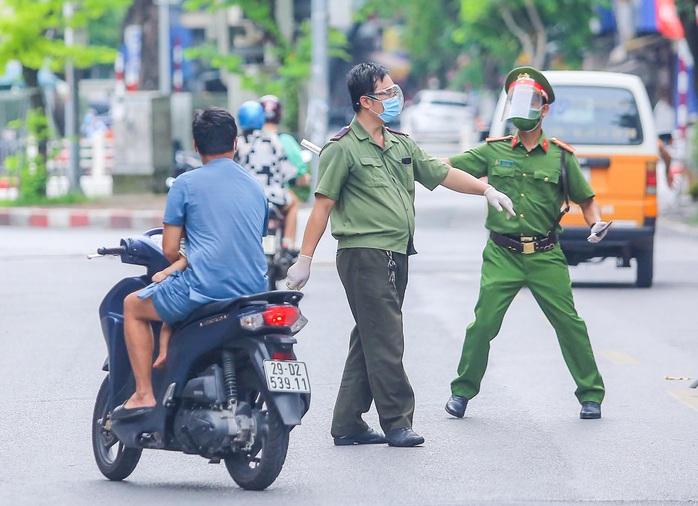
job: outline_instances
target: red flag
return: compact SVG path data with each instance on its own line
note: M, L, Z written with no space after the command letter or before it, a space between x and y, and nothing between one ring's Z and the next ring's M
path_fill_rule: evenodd
M668 39L682 39L684 36L684 32L679 18L677 14L674 0L655 0L657 27L658 31Z

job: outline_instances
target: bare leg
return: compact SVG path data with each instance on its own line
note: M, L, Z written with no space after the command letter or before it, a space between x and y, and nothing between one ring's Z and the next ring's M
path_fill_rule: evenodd
M162 368L165 364L167 353L168 346L171 335L173 330L171 326L167 324L163 323L162 327L160 331L159 342L159 352L157 358L153 364L153 368Z
M128 295L124 301L124 322L125 340L136 384L136 390L124 406L128 409L155 406L156 402L153 391L151 376L152 368L151 363L154 345L151 321L160 321L151 298L140 300L135 292Z
M284 239L290 240L291 248L295 247L296 234L297 228L297 215L299 206L298 199L292 192L289 192L291 196L291 202L283 209L286 216L285 230Z

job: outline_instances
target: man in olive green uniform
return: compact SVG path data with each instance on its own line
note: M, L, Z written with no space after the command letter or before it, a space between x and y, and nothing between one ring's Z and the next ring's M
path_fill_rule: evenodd
M408 276L408 255L415 253L412 242L415 227L414 186L416 181L431 190L440 184L458 192L484 195L492 206L513 215L510 199L489 185L426 154L406 135L388 129L384 125L398 116L403 104L402 91L392 80L383 66L372 63L362 63L353 68L348 75L348 88L356 115L352 122L328 142L321 151L316 197L304 235L299 258L289 270L287 286L292 289L301 289L309 279L312 256L331 216L332 234L338 240L337 267L356 324L351 333L348 355L334 411L331 432L336 445L387 443L392 446L411 447L423 443L424 439L412 430L414 395L402 363L404 345L402 307ZM374 401L385 436L370 428L362 418Z
M444 409L454 417L463 417L469 399L478 394L487 364L491 341L498 334L506 311L521 287L528 287L556 332L564 359L577 385L575 394L582 406L580 417L584 419L601 418L600 405L604 396L604 385L597 368L584 321L578 315L574 306L567 262L557 242L562 203L567 200L564 186L568 186L569 198L580 205L585 219L591 228L590 242L599 242L607 232L608 224L602 221L599 208L593 198L595 194L586 181L571 147L543 133L541 123L555 97L553 89L541 73L531 67L519 67L510 72L506 79L507 103L503 117L511 118L518 131L517 135L487 140L486 144L450 158L450 164L477 177L487 176L489 182L512 197L517 213L511 220L505 220L500 214L489 212L485 227L490 230L490 238L484 250L479 299L475 308L475 321L468 326L456 377L451 384L452 395ZM563 155L566 176L561 172Z

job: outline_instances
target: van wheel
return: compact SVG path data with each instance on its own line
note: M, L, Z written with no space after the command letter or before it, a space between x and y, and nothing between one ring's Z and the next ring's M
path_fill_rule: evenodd
M640 288L648 288L652 286L653 274L653 246L647 248L638 250L636 255L637 267L636 286Z

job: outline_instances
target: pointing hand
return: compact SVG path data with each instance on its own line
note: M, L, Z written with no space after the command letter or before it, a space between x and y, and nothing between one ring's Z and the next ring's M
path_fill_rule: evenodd
M497 191L494 187L491 186L485 190L484 194L489 204L495 208L498 211L507 210L507 219L515 216L515 212L513 208L513 204L510 198L502 192Z

